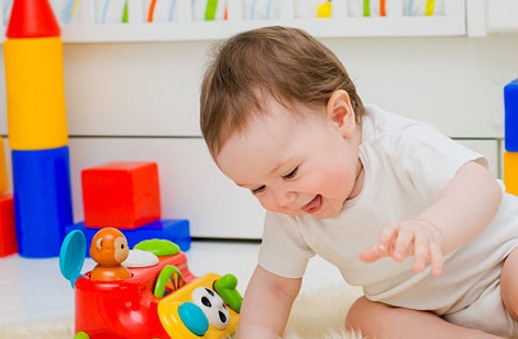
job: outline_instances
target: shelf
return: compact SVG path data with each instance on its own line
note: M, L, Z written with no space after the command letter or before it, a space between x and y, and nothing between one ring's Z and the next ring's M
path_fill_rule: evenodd
M448 0L444 15L430 16L355 17L347 16L347 0L333 0L333 6L334 17L301 19L295 17L294 0L278 0L278 18L266 20L244 20L241 1L236 0L229 2L228 13L228 20L212 21L189 21L193 16L189 0L178 0L178 10L182 11L182 19L178 21L149 23L145 22L145 9L143 0L128 0L130 14L127 23L98 23L99 9L95 7L96 0L80 1L74 22L70 24L62 24L62 38L65 43L101 43L167 41L196 41L225 39L239 32L260 27L278 25L302 28L317 37L402 37L433 36L466 36L466 21L464 0Z
M87 27L63 27L62 37L64 42L73 43L104 42L133 42L156 41L192 41L225 39L238 32L264 26L281 25L301 28L318 37L398 37L421 36L460 36L465 35L464 17L456 18L449 17L417 18L407 17L409 18L354 18L338 20L331 19L283 20L236 22L200 22L178 23L134 24L116 24L94 25Z

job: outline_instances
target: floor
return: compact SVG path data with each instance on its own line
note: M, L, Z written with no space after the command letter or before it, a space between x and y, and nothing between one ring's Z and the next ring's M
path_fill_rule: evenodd
M74 313L74 291L67 280L60 275L58 258L42 259L27 259L14 255L0 259L0 326L9 324L72 317ZM259 247L259 243L218 241L193 241L191 248L187 253L190 268L193 274L198 276L212 272L220 274L233 273L238 279L238 290L243 294L254 268ZM303 284L302 291L309 292L331 286L336 286L343 281L337 269L319 258L314 258L310 263ZM90 259L86 260L82 273L94 267L94 262Z

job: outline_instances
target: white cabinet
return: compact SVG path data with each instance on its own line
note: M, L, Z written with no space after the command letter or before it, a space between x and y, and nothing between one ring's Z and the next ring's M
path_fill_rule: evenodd
M498 32L518 32L518 1L514 0L487 0L487 29L489 33Z

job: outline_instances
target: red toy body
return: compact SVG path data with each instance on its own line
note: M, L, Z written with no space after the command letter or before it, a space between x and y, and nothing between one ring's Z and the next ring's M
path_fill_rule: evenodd
M75 286L75 326L76 332L86 332L91 339L107 339L128 338L129 333L134 338L169 338L158 317L157 308L158 304L162 299L154 296L154 289L157 276L166 265L174 265L181 271L183 280L188 284L197 278L189 271L185 254L181 252L173 256L159 257L160 263L154 266L143 268L129 268L132 275L129 279L114 281L94 281L89 278L89 273L77 279Z

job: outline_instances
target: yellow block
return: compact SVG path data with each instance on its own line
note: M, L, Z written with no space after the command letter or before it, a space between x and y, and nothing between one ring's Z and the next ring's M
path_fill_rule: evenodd
M504 152L504 182L506 187L506 191L511 194L518 195L518 152Z
M10 147L14 150L35 150L61 147L67 145L68 137L66 118L63 59L63 45L60 37L45 38L9 39L4 42L4 56L6 79L8 130Z
M4 142L2 137L0 137L0 193L4 193L7 191L8 187L7 172L6 168L5 151Z

